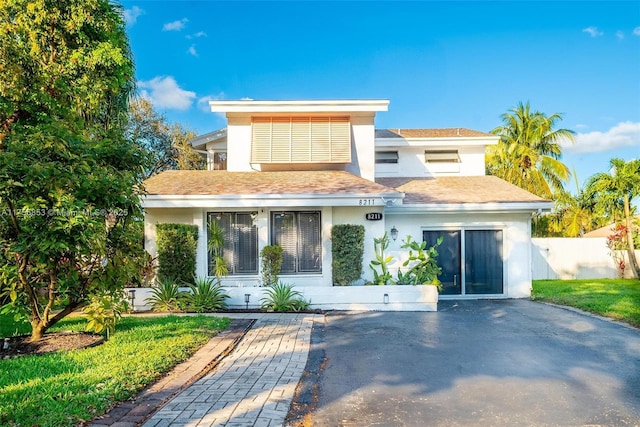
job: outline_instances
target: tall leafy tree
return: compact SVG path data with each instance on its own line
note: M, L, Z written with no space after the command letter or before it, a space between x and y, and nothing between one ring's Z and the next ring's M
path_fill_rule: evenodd
M126 129L127 136L149 152L151 161L145 172L145 176L149 177L166 170L179 169L183 170L196 169L203 169L205 165L202 157L199 153L195 152L188 142L196 136L192 131L184 129L181 125L168 123L165 116L156 112L151 102L144 98L135 98L129 105L129 118Z
M107 0L0 0L0 249L6 262L0 269L0 283L4 295L10 298L9 308L28 317L32 327L32 340L38 340L48 328L86 302L92 294L104 292L118 293L131 273L128 261L140 247L129 239L132 221L141 214L139 199L143 169L146 159L144 151L124 137L124 132L130 95L134 89L134 67L120 7Z
M566 140L574 142L574 132L567 129L557 129L557 124L563 117L557 113L548 116L538 111L532 111L528 102L525 104L519 103L517 107L502 115L502 125L495 128L490 132L500 136L500 143L487 149L487 173L496 176L542 197L551 198L554 191L563 191L563 186L570 176L569 169L560 161L561 155L561 141Z
M611 168L609 173L597 173L588 180L586 192L595 199L597 207L608 213L612 220L616 221L623 220L626 230L626 243L630 264L635 277L640 277L640 266L636 256L633 236L634 228L631 204L633 199L640 195L640 160L633 160L626 162L622 159L615 158L610 161Z

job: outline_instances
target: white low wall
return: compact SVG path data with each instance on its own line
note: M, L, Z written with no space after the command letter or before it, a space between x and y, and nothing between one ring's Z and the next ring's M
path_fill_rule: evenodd
M606 244L607 238L532 238L532 280L551 279L584 279L619 278L619 272L609 249ZM618 251L628 265L625 272L625 278L632 278L633 274L628 261L628 255L626 251ZM640 251L636 251L636 256L640 258Z
M297 287L293 289L303 293L303 298L311 302L310 309L335 310L393 311L437 311L438 293L436 286L424 285L422 286L351 286L337 287L317 286ZM261 299L265 297L266 287L226 287L225 290L230 297L227 301L229 309L258 309L261 305ZM152 308L145 301L151 294L151 288L135 288L135 297L133 306L136 311L147 311ZM245 304L245 294L249 294L249 305ZM129 288L124 292L129 298Z

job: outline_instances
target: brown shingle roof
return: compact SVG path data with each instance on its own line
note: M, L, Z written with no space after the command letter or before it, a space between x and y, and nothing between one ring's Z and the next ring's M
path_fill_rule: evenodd
M147 179L144 184L148 195L219 195L292 194L314 194L319 195L342 194L374 194L397 195L396 191L382 185L353 175L343 171L298 171L276 172L240 172L218 171L166 171Z
M375 134L376 138L444 138L469 137L484 137L495 136L491 134L464 128L442 128L440 129L376 129Z
M545 202L548 201L494 176L456 176L454 177L422 178L379 178L375 181L381 184L405 193L403 204L450 204L473 203L524 203Z

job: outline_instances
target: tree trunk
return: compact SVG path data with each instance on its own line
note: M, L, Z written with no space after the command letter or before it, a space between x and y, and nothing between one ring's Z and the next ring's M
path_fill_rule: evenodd
M47 327L43 321L39 319L36 319L31 321L32 330L30 340L32 342L40 340L43 336L45 332L47 329Z
M626 234L628 246L628 254L631 267L636 278L640 278L640 267L638 261L636 257L634 244L633 239L633 232L630 215L629 198L625 193L624 202L624 210L626 225Z

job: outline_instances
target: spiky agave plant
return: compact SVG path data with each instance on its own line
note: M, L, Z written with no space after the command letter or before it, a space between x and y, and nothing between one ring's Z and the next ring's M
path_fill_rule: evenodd
M309 302L303 299L303 295L299 291L293 290L293 286L282 282L277 283L267 287L265 291L266 295L265 297L261 298L261 308L268 311L282 312L291 311L300 311L308 308L310 304Z
M229 297L218 281L210 277L200 277L195 279L195 285L190 285L191 292L186 295L185 300L187 311L200 313L217 311L225 309L227 305L226 301Z
M181 291L178 284L174 281L170 279L165 279L156 281L156 286L151 291L151 297L146 298L145 302L151 305L153 311L167 311L172 312L181 311L181 306L185 296L185 292Z

